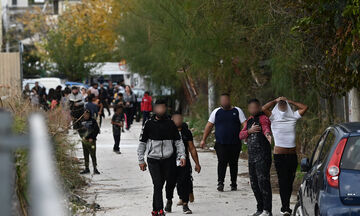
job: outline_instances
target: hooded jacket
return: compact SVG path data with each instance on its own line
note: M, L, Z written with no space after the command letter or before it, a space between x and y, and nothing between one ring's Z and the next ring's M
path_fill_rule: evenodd
M177 159L186 159L185 151L185 147L178 130L176 126L172 120L168 118L157 120L154 115L151 119L146 122L142 130L142 133L140 137L140 142L137 150L139 163L142 164L145 160L145 152L148 158L156 159L158 160L170 158L176 150L176 155Z
M90 118L87 120L83 119L81 122L81 126L78 130L79 134L81 138L85 138L87 140L91 138L91 139L96 140L97 135L99 134L100 130L97 123L95 119L91 118Z

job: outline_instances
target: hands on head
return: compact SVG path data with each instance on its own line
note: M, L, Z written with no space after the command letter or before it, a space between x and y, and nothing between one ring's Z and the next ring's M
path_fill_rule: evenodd
M285 97L281 96L282 97L277 97L279 98L275 99L276 102L280 102L282 99L282 101L286 101L289 100Z

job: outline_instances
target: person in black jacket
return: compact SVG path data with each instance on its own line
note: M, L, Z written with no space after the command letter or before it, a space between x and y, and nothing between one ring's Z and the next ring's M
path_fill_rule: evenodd
M162 191L165 181L171 180L171 170L176 168L176 164L178 166L185 167L186 161L185 147L175 123L166 115L166 103L161 100L157 100L154 109L156 115L146 122L143 128L138 149L138 157L140 169L145 172L147 165L144 158L146 152L149 169L152 179L154 188L153 197L153 209L152 216L164 216Z
M190 161L189 151L195 163L195 171L200 173L201 168L198 156L197 151L193 142L193 136L187 124L183 122L183 118L180 112L176 112L172 115L172 119L177 127L185 146L186 158L186 167L177 167L172 170L172 179L166 182L166 193L167 203L165 207L166 212L172 212L172 200L175 187L176 186L179 197L181 201L177 205L182 205L184 214L192 214L192 211L188 208L188 203L190 200L190 194L192 190L192 179L191 172L192 174L192 169Z
M89 166L89 154L91 157L92 161L94 170L94 174L100 174L100 173L97 168L96 151L96 140L97 136L99 133L99 127L95 119L92 118L90 110L86 110L84 113L83 118L80 124L81 125L79 129L78 130L79 134L82 139L82 143L83 151L85 162L85 169L79 174L85 174L90 173Z

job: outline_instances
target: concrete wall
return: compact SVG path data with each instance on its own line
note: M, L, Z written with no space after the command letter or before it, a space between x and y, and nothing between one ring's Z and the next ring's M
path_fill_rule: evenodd
M0 53L0 97L7 96L19 95L21 92L21 85L20 58L20 54L16 52L17 53Z

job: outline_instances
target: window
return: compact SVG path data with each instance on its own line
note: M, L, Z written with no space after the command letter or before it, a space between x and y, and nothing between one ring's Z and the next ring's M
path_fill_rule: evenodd
M340 166L341 169L345 169L360 170L360 137L358 136L354 137L350 137L348 140L343 153L341 161Z
M312 158L312 162L311 163L313 167L317 162L319 158L322 148L323 145L327 134L327 130L321 137L319 141L315 151Z
M12 6L17 6L17 0L12 0Z
M336 138L335 134L333 130L330 130L327 136L326 137L325 141L322 148L320 156L318 160L320 161L318 162L324 162L324 161L327 157L328 156L332 146L333 146L334 143Z

